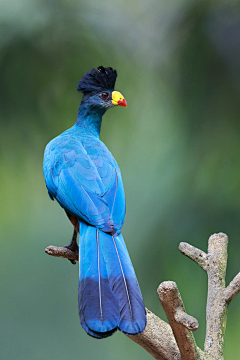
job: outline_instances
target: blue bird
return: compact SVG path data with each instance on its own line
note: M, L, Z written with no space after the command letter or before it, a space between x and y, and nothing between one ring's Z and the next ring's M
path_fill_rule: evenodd
M78 111L77 120L74 126L64 132L49 142L45 149L43 165L43 173L50 198L57 201L65 211L74 228L72 241L67 247L75 252L78 247L76 240L79 231L79 285L78 290L79 312L81 325L88 334L96 338L104 338L110 336L118 329L127 335L136 335L144 331L146 324L146 317L145 308L138 283L121 231L125 218L125 196L121 173L116 161L108 149L99 138L102 118L106 110L117 105L127 106L127 102L121 93L114 90L117 72L110 67L106 68L100 66L97 70L93 69L86 73L79 82L78 91L84 94Z

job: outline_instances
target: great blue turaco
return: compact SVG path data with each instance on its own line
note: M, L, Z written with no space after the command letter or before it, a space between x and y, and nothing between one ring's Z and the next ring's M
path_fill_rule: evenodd
M78 83L78 91L84 94L78 111L76 124L49 142L45 149L43 165L43 173L50 198L57 201L64 210L74 227L74 231L71 243L67 247L73 250L78 249L77 240L77 234L79 233L79 285L78 289L79 312L81 324L87 333L96 338L103 338L111 335L118 329L129 335L140 334L146 327L146 317L145 308L138 283L121 231L125 218L125 196L121 173L116 161L104 143L99 139L103 113L110 108L117 106L127 106L127 102L121 93L114 90L117 72L110 67L105 68L101 65L97 70L93 69L86 73Z

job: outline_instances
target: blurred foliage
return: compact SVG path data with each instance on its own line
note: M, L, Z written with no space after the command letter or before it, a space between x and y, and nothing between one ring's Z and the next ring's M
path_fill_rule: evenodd
M179 241L186 241L206 251L208 237L215 232L224 231L230 237L227 283L239 272L240 244L239 240L240 214L240 11L238 1L178 1L134 0L117 2L106 0L57 1L1 0L0 21L0 188L1 247L0 264L1 290L1 310L0 351L2 359L34 360L57 359L148 359L152 357L121 333L102 341L97 341L87 336L79 324L77 305L77 269L66 260L52 258L44 254L44 248L50 244L63 245L69 242L72 228L61 208L49 200L42 175L42 158L44 148L48 141L72 125L75 121L80 98L76 90L77 82L85 72L100 65L111 66L118 70L117 89L124 94L129 104L128 109L111 109L104 117L101 136L119 163L123 176L127 200L127 214L123 232L142 290L146 306L166 320L156 294L156 288L163 280L173 280L177 282L188 312L198 318L201 328L195 333L199 346L203 346L205 331L205 311L208 280L202 270L178 253ZM240 301L238 296L230 306L226 336L225 357L229 359L239 358Z

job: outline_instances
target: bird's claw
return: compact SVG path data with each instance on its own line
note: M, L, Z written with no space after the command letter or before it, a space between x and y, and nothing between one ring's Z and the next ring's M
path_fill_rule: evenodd
M66 248L70 250L75 253L78 253L79 249L77 243L73 244L72 243L68 245L65 245L64 248ZM76 261L72 259L68 259L71 263L75 265L76 263Z
M74 265L76 264L76 261L71 259L67 259Z

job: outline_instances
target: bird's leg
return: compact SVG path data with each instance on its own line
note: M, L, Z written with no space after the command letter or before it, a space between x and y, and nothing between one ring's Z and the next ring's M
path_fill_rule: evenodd
M71 242L69 245L63 246L66 248L67 248L72 251L76 253L78 253L79 249L76 239L77 239L77 231L74 227L74 230ZM67 259L73 264L76 264L76 261L71 259Z

